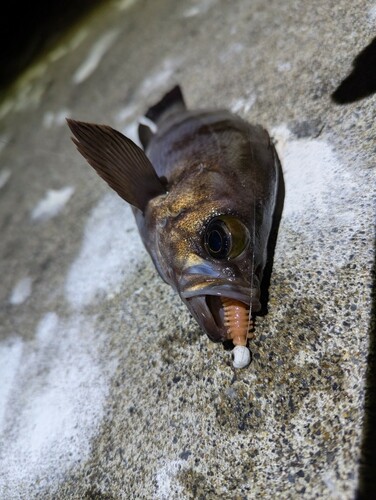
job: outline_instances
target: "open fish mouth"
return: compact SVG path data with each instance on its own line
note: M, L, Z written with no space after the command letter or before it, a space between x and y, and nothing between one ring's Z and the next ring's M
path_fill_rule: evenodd
M244 287L238 287L228 284L207 286L199 290L198 288L185 290L181 295L183 300L201 327L206 333L210 339L216 342L223 342L227 340L233 340L235 344L239 341L234 341L234 328L231 329L232 316L240 316L240 324L248 323L249 312L250 308L252 312L257 312L261 307L258 290ZM238 308L231 313L228 305ZM246 330L244 334L246 340L247 329L247 325L243 326Z

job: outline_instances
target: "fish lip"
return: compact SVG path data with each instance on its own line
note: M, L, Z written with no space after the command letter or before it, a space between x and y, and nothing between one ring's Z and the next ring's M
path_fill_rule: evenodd
M183 299L189 299L200 296L205 296L210 295L231 298L243 302L249 307L252 301L252 310L257 311L261 308L259 300L259 293L258 289L252 289L247 286L225 282L220 284L217 283L208 285L198 288L197 285L189 287L182 291L180 294Z
M252 294L252 311L257 312L261 307L258 290L254 289L251 295L251 287L237 284L225 282L220 284L216 283L211 284L200 287L198 285L189 287L180 293L183 300L187 305L198 323L212 341L223 342L228 339L227 331L221 314L219 302L220 297L224 297L234 299L244 303L249 308ZM214 300L207 299L211 296Z

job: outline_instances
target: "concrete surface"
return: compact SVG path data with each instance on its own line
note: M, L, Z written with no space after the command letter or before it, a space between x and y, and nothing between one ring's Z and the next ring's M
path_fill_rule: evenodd
M191 498L354 498L358 483L369 328L375 183L375 96L344 106L334 105L329 96L349 72L354 57L373 39L376 20L376 3L370 1L320 0L316 2L276 1L112 1L89 17L23 76L0 106L0 225L1 229L0 342L0 498L186 499ZM64 116L112 125L134 138L137 117L175 83L181 83L189 107L226 107L269 129L276 140L286 178L286 204L277 245L268 316L258 319L251 366L244 371L234 372L229 353L203 336L178 298L159 278L140 242L129 207L108 189L72 147Z

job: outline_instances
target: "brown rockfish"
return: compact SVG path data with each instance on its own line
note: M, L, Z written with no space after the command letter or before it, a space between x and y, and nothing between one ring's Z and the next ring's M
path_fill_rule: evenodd
M163 280L175 289L200 326L214 342L232 341L234 348L234 366L240 368L250 364L250 355L247 344L254 314L261 310L262 280L268 281L265 270L268 264L270 269L284 194L282 172L279 160L268 133L260 126L251 125L239 117L225 110L187 110L180 87L176 86L145 114L146 120L138 126L139 137L144 151L128 138L108 126L67 120L78 150L103 179L126 201L131 204L142 240Z

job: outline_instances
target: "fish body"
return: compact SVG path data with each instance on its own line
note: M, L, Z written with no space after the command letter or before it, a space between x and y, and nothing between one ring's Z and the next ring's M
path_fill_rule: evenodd
M187 110L180 88L176 86L145 114L149 124L139 124L139 135L144 152L128 139L109 127L68 120L78 150L118 194L131 204L142 240L163 280L175 289L201 327L213 341L223 342L232 338L225 320L228 299L245 306L253 314L261 309L260 297L263 274L267 262L271 231L277 225L276 210L281 208L282 170L274 147L267 132L260 126L250 124L228 110Z

